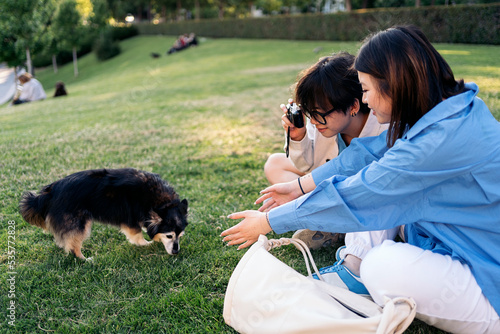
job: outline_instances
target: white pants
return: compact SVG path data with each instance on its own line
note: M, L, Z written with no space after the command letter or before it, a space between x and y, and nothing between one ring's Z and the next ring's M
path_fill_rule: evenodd
M449 256L435 253L404 243L397 243L391 240L383 240L383 238L392 239L397 235L398 229L393 230L356 233L346 233L346 254L356 255L362 259L361 268L361 278L376 303L383 306L383 297L411 296L417 303L417 318L431 325L451 333L500 333L500 321L499 317L482 292L468 266L454 260ZM350 249L359 253L350 252ZM367 250L372 245L372 249Z
M346 233L345 237L345 241L346 249L345 254L351 254L361 259L364 259L367 253L374 247L380 244L386 240L394 240L395 238L402 229L399 227L387 230L371 231L350 233Z

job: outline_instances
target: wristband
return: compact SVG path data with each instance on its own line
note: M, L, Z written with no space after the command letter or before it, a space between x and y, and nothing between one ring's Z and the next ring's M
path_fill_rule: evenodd
M266 212L265 216L266 218L267 224L268 222L269 227L271 227L269 219L269 212Z
M302 192L302 194L306 194L305 193L303 189L301 184L300 177L296 180L298 180L298 182L300 189Z

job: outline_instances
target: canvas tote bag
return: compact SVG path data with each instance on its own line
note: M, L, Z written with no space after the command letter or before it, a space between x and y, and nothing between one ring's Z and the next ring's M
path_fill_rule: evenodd
M225 297L223 315L225 322L240 333L272 334L283 333L310 333L314 334L331 333L351 333L355 334L372 333L382 334L393 333L402 333L411 323L415 316L416 308L415 302L410 298L402 298L387 299L383 308L370 300L345 289L334 286L312 278L309 261L318 275L320 277L308 248L301 240L284 238L277 240L269 240L262 234L258 240L241 259L230 278ZM278 247L285 244L294 244L303 252L309 276L302 275L276 258L268 252L271 248Z

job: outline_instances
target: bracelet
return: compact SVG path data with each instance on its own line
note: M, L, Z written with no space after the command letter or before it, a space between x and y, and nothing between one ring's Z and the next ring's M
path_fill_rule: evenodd
M302 192L302 194L306 194L305 193L303 189L301 184L300 177L296 180L298 180L298 182L300 189Z
M269 219L269 212L266 212L265 216L266 218L266 220L269 226L271 227Z

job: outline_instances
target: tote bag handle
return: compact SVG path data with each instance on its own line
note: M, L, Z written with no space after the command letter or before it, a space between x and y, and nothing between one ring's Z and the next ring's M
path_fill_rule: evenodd
M311 264L315 272L319 279L319 280L324 281L323 277L321 276L313 258L308 246L300 239L290 238L281 238L279 239L271 239L267 241L266 250L268 251L271 249L280 247L283 245L287 245L292 244L296 246L300 250L303 255L305 261L308 274L309 277L312 277Z

